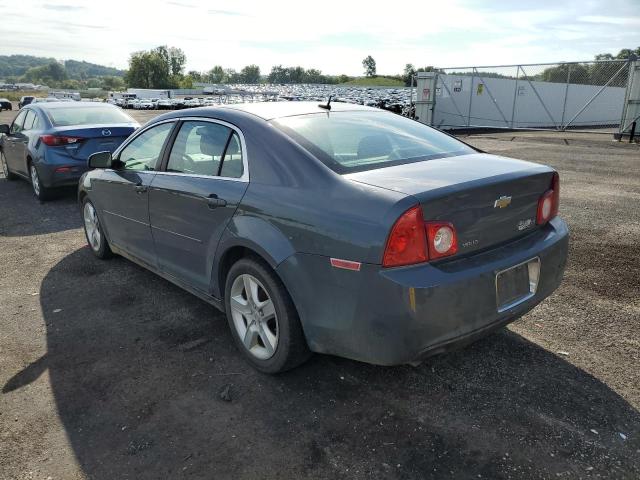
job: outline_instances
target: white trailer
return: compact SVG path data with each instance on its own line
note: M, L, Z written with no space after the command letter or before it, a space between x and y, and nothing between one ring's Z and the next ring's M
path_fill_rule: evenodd
M171 90L151 89L144 89L128 88L127 93L131 94L135 94L136 98L141 99L167 99L172 98L172 94Z

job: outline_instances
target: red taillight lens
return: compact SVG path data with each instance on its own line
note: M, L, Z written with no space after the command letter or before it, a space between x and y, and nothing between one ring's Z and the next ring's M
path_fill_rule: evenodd
M559 206L559 192L560 188L559 183L559 176L557 172L555 172L552 177L551 188L544 193L540 198L538 202L537 215L537 224L541 225L546 223L558 214Z
M436 259L456 254L458 248L457 235L453 224L446 222L426 222L426 228L428 243L429 259Z
M560 192L559 174L555 171L552 178L553 202L552 207L551 218L557 216L559 210Z
M395 223L388 238L383 258L383 267L390 267L414 264L423 262L428 259L423 214L420 206L415 206L405 212Z
M54 146L67 145L74 144L80 142L83 138L66 136L48 135L42 135L40 138L43 143L48 146Z

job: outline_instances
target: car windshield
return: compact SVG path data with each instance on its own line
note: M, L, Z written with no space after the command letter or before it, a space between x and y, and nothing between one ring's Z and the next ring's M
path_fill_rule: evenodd
M83 107L72 106L61 108L52 108L47 110L47 114L54 126L68 126L98 124L133 123L132 119L118 108L105 105L95 105L97 106Z
M271 122L304 147L330 168L341 174L374 169L431 159L475 153L472 148L449 136L420 123L401 116L385 112L365 111L322 113L279 118Z

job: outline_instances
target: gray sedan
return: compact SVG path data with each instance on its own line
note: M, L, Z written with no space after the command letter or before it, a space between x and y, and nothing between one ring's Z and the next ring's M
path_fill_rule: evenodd
M541 165L482 153L452 137L417 122L381 110L346 104L320 105L308 102L282 102L193 109L159 116L131 136L114 153L102 152L89 157L90 170L80 180L79 193L86 235L91 251L101 259L117 253L155 272L225 312L237 347L257 369L272 373L296 367L313 352L328 353L380 365L415 363L428 356L468 343L522 316L554 291L561 282L567 256L568 232L565 222L558 216L559 178L554 169Z

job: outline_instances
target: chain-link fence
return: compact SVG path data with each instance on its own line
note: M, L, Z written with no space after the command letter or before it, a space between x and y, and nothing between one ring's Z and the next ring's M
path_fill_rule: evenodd
M561 130L573 129L612 132L619 128L625 101L625 95L629 74L629 62L622 60L485 67L446 68L439 71L436 82L433 124L440 128L486 127L514 129L523 128L530 129L535 128Z

